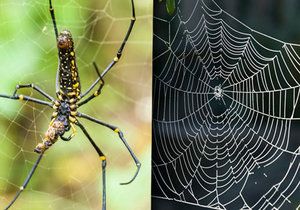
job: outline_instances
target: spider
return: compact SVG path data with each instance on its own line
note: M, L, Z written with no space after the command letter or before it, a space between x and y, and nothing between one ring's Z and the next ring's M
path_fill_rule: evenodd
M106 157L97 145L78 118L82 118L93 122L108 128L116 132L118 136L125 146L133 159L137 168L135 173L131 180L121 184L123 185L131 183L135 179L139 172L141 164L125 139L123 133L118 127L99 120L86 114L76 111L79 107L87 103L99 95L104 85L103 78L121 58L123 50L130 35L136 19L135 14L134 1L131 0L132 17L126 34L116 55L100 75L96 62L92 62L98 77L84 93L81 92L80 80L77 67L72 36L69 30L64 30L58 34L54 10L52 6L52 0L49 0L49 8L57 43L59 62L56 78L56 99L37 86L33 84L17 85L12 96L3 94L0 94L0 97L17 100L27 101L48 106L54 109L49 126L44 135L42 142L37 145L34 150L39 155L21 187L10 202L5 209L9 209L17 200L28 184L36 170L43 156L44 152L52 146L59 138L65 141L71 140L76 135L76 125L80 128L91 144L97 153L102 163L102 210L106 210ZM17 94L18 90L25 88L30 88L37 92L50 101L46 101L20 94ZM63 135L71 129L71 134L67 137ZM99 86L94 93L90 93L98 84Z

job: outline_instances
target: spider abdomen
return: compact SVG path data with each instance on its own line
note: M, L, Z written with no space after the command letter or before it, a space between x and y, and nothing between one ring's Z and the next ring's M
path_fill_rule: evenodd
M39 143L34 150L35 152L40 153L44 152L46 150L56 142L59 136L63 135L65 131L65 127L64 123L59 120L55 119L50 123L50 124L46 132L45 133L42 143Z
M74 49L74 44L71 33L67 30L63 30L59 35L57 41L57 45L59 53L59 70L58 74L59 78L59 84L60 92L67 96L67 97L71 97L76 98L80 96L81 89L80 84L79 76L77 67L75 54Z

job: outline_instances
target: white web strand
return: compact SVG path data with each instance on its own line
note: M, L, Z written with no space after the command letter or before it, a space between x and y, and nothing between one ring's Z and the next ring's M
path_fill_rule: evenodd
M185 6L183 1L178 1L177 11L172 19L153 18L157 27L166 28L159 33L154 33L154 40L160 47L154 54L154 109L154 143L153 170L154 182L158 192L152 196L217 209L250 209L295 208L299 205L300 159L299 141L295 137L300 118L299 106L300 84L300 46L284 42L258 32L248 27L223 10L213 1L194 0L189 2L190 6Z

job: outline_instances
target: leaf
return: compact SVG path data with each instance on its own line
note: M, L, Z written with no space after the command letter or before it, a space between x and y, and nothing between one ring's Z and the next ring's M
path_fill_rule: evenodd
M166 4L167 12L171 15L174 13L175 9L175 0L166 0Z

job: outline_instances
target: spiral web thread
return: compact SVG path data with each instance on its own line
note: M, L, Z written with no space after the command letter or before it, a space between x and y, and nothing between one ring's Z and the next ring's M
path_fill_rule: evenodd
M154 49L154 75L153 88L154 92L153 133L153 197L214 209L298 209L300 204L300 157L299 138L300 114L299 109L300 81L300 45L287 43L261 33L250 28L220 8L213 0L195 0L187 2L178 0L174 17L154 17L154 46L159 46Z

